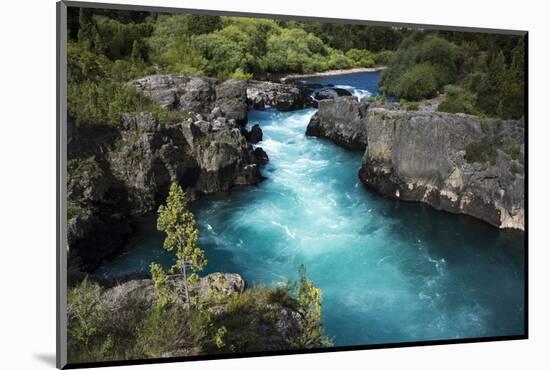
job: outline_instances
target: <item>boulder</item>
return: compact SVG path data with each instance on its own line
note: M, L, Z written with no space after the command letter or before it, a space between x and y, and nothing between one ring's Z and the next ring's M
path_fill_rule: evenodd
M328 138L337 144L349 149L356 150L363 150L367 143L366 112L368 106L357 101L356 97L338 97L334 99L319 101L319 110L312 116L306 130L306 135Z
M260 147L256 147L254 150L254 154L256 159L256 162L260 165L265 165L269 160L267 153L261 148Z
M245 132L245 135L248 141L253 144L257 144L258 142L262 141L263 137L263 133L259 125L260 124L255 124L251 127L251 131Z
M247 99L249 107L253 109L263 110L268 107L272 107L280 111L288 111L305 108L310 105L309 89L296 85L262 81L249 81L247 88Z
M247 116L246 81L231 80L223 81L212 78L191 77L176 75L152 75L128 82L137 90L164 108L192 112L206 116L213 114L210 118L224 116L229 119L233 119L240 124L246 123Z
M216 86L216 100L215 105L220 108L221 113L228 119L234 119L239 124L244 124L247 120L247 97L246 93L247 89L247 85L245 81L235 80L227 80Z
M319 100L330 99L334 99L341 96L352 96L352 94L347 90L340 88L336 88L332 87L334 88L325 88L318 91L314 94L315 99Z

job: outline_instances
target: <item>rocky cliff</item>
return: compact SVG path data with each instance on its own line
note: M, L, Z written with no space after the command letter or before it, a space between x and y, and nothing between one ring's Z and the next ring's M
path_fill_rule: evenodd
M267 154L259 147L253 150L251 144L262 140L261 128L255 125L249 133L244 128L249 107L261 108L271 105L282 110L301 108L305 105L305 91L292 85L263 82L251 82L170 75L153 75L129 82L138 91L172 113L182 113L165 122L160 122L155 114L148 112L124 115L117 126L100 124L77 127L69 121L68 134L68 228L69 262L71 270L93 271L103 259L118 251L132 232L132 217L155 211L164 200L170 183L175 181L184 186L190 201L206 195L230 190L234 186L251 185L263 180L259 167L268 161Z
M351 149L364 148L365 151L359 177L367 187L390 197L407 201L417 201L429 204L436 209L473 216L500 228L524 229L524 131L521 122L484 119L469 115L434 112L425 110L409 111L397 104L371 104L338 98L320 102L319 112L312 119L307 130L308 134L329 138L338 144Z

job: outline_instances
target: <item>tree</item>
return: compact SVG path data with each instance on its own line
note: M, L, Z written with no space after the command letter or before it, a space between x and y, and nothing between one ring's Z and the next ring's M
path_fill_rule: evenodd
M155 291L157 295L157 305L160 307L165 307L170 301L170 293L168 283L168 277L166 273L160 264L154 262L150 264L150 269Z
M202 270L207 264L207 260L204 255L204 251L197 245L198 239L198 231L193 213L187 209L187 200L183 189L175 183L172 183L169 192L165 205L161 205L158 210L157 229L166 233L166 237L164 241L164 248L169 251L175 251L177 259L175 264L172 267L172 272L181 271L184 277L184 286L186 303L190 302L188 282L196 280L198 277L195 272ZM187 269L192 271L192 275L187 276Z
M92 50L96 47L99 41L99 35L96 28L93 18L89 11L81 7L79 15L79 27L77 36L78 42L86 48Z
M312 281L307 277L304 265L301 265L299 269L299 279L296 296L296 299L303 318L303 324L300 336L297 339L295 345L298 348L311 348L321 346L331 346L331 340L323 335L323 330L321 321L322 299L322 293L321 289L314 286Z

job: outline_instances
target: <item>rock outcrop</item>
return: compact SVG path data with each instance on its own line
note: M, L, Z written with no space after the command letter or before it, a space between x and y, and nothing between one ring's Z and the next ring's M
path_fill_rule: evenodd
M211 314L211 325L228 327L224 341L232 351L252 350L257 351L265 351L291 349L300 335L309 328L305 327L303 316L296 301L290 295L277 300L265 287L254 287L245 293L245 283L239 274L223 273L214 273L203 277L197 282L189 284L190 296L199 298ZM111 332L122 327L133 331L140 322L145 321L155 307L158 297L152 279L142 278L106 286L102 284L98 286L99 292L93 304L101 310L101 318L105 319L103 330ZM193 354L210 354L219 352L219 348L210 337L201 338L201 348L195 348L196 343L188 339L189 330L166 333L173 339L164 345L162 357L169 357ZM171 303L166 312L188 312L182 307L185 303L184 282L182 275L172 275L168 277L167 286L171 292ZM67 317L69 324L75 320L76 305L69 301L67 309ZM320 341L309 343L307 348L320 347L324 344ZM227 305L232 299L237 304ZM254 338L251 342L248 338Z
M311 90L306 87L293 84L258 81L222 80L211 78L190 77L178 75L152 75L129 82L137 90L163 107L167 109L199 113L209 120L215 117L211 116L215 108L220 114L228 119L233 119L239 124L246 124L247 114L247 108L262 110L269 106L281 111L289 111L304 108L313 104L310 94Z
M247 85L247 92L246 90L248 104L251 109L263 110L268 107L274 108L280 111L288 111L305 108L313 105L309 89L298 85L291 84L260 81L249 81Z
M338 97L334 99L328 99L319 101L319 109L312 117L306 129L306 135L328 138L337 144L348 149L357 150L364 149L367 143L367 111L368 105L358 102L356 98L352 97Z
M352 96L351 92L345 89L341 88L323 88L315 93L314 95L315 99L319 100L332 99L343 96Z
M359 175L361 181L369 188L396 199L426 203L436 209L476 217L500 228L524 229L524 131L519 121L483 120L474 116L436 112L424 110L408 111L396 104L381 105L355 101L347 98L320 101L319 112L313 116L307 130L308 135L326 137L338 144L350 149L366 149Z
M129 82L137 90L164 108L198 113L208 117L215 109L223 116L229 119L234 119L239 125L247 122L247 101L246 97L247 85L245 81L233 80L222 81L217 79L211 78L190 77L178 75L153 75Z
M207 194L226 191L236 185L248 185L258 183L262 178L252 148L234 122L223 117L212 121L196 120L190 119L170 127L164 127L149 113L142 113L136 116L125 116L119 143L109 152L108 159L113 175L128 191L132 214L142 214L152 211L164 200L170 183L176 181L185 187L191 199Z
M142 215L155 210L165 199L170 183L175 181L184 186L190 199L194 200L204 195L227 191L234 186L255 184L262 180L259 165L265 161L258 157L234 120L221 117L208 121L190 118L185 121L169 126L163 125L150 113L142 113L135 115L125 115L120 127L111 129L113 138L110 145L98 144L93 155L84 159L78 158L69 164L75 168L69 168L68 198L69 204L74 210L68 217L68 238L71 262L85 271L93 271L101 260L111 255L121 248L131 230L131 216ZM85 137L88 146L93 147L94 138Z
M245 133L245 136L249 142L253 144L257 144L258 142L262 141L263 137L263 133L259 125L260 124L254 124L251 128L251 130Z

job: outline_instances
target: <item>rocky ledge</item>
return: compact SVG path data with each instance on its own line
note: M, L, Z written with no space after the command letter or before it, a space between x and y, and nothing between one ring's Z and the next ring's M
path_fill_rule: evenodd
M311 90L301 85L260 81L249 81L246 90L248 104L250 108L260 110L270 107L274 108L280 111L288 111L300 109L316 105L311 96Z
M212 326L224 326L228 329L224 339L227 351L266 351L291 349L304 329L304 320L297 303L288 295L277 294L278 290L270 291L263 287L255 287L245 291L245 283L239 274L223 273L212 273L189 285L191 297L197 297L213 316L210 320ZM106 287L102 285L95 301L91 303L102 311L101 318L108 318L101 328L114 335L123 328L131 330L130 336L135 335L136 326L141 322L145 322L155 307L158 297L152 280L148 278L136 279ZM189 332L184 325L179 331L168 333L172 340L165 344L160 357L185 356L221 352L208 336L202 340L202 348L197 348L188 337ZM172 302L166 310L178 314L173 320L184 321L183 314L190 311L184 309L185 300L183 292L183 277L179 275L170 275L167 282L169 290L176 293L171 295ZM69 324L79 319L75 316L77 308L70 301L66 310ZM320 347L322 343L312 342L309 347Z
M392 198L426 203L436 209L458 214L466 214L483 220L497 227L524 230L524 131L521 122L479 118L471 115L442 113L424 110L408 111L397 104L371 104L346 98L320 101L319 112L313 116L307 130L308 135L326 137L347 148L365 150L359 177L367 187Z
M240 124L247 122L247 108L263 110L269 106L280 111L289 111L304 108L313 104L309 89L300 85L288 83L279 83L264 81L250 81L228 80L224 81L213 78L190 77L177 75L153 75L129 82L136 89L165 108L183 111L190 111L208 116L214 107L218 107L223 115L229 119L234 119Z
M330 139L337 144L351 150L364 150L367 143L366 114L368 105L358 102L356 97L350 96L348 97L338 97L331 99L320 100L318 110L312 117L306 129L306 135L310 136L325 137Z

